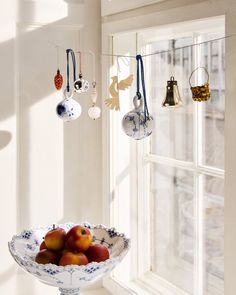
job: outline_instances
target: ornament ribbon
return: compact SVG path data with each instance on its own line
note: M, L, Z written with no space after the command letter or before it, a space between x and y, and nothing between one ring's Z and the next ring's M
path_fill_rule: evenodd
M142 57L141 55L136 55L137 65L137 89L136 93L139 99L141 99L140 86L140 76L141 74L141 79L142 89L144 101L144 112L145 122L150 119L147 102L146 95L145 81L144 76L144 67ZM141 72L140 70L141 67Z
M75 82L76 78L76 60L74 51L71 49L66 49L67 59L67 87L66 85L67 92L70 92L70 88L69 75L69 54L71 54L72 61L73 67L73 78Z

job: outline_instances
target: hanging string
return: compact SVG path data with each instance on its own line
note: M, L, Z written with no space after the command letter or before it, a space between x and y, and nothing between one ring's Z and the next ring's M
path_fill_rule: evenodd
M198 46L209 43L229 38L234 37L236 36L236 34L231 34L233 35L230 35L213 39L210 40L197 43L183 46L172 49L160 51L157 51L152 53L141 55L142 57L146 57L156 55L167 53L170 53L174 51L183 49L188 48L195 47L193 46ZM117 57L132 58L136 58L136 55L129 55L113 54L103 53L100 55L105 56Z
M92 59L92 66L93 78L93 82L96 83L96 72L95 65L96 67L95 62L95 53L93 51L89 50L89 54L91 55Z
M232 34L226 36L213 39L197 43L175 48L174 51L179 50L187 48L189 48L202 45L204 44L211 43L216 41L234 37L236 36L236 34ZM136 55L129 55L113 54L113 52L112 50L112 54L104 53L100 54L103 56L118 57L131 58L135 58L136 60ZM158 51L151 53L142 55L142 57L146 57L154 55L157 55L165 53L173 52L173 49L168 49L170 50ZM66 50L67 49L59 45L49 41L48 44L53 45L51 46L57 47L62 50Z
M57 56L56 54L57 58L57 69L59 69L59 48L58 45L56 48L57 52Z
M69 54L71 54L72 61L73 67L73 78L75 82L76 80L76 63L75 54L73 50L71 49L66 49L67 61L67 87L66 85L67 92L70 92L69 75L70 75L69 66Z
M81 51L78 51L79 59L79 77L83 76L82 75L82 55Z
M141 99L140 86L140 76L141 74L141 79L142 87L144 102L144 114L145 118L144 121L150 120L149 114L146 97L145 79L144 78L144 67L142 57L141 55L137 55L136 57L137 63L137 91L136 93L139 99ZM139 64L140 64L141 70L140 72Z

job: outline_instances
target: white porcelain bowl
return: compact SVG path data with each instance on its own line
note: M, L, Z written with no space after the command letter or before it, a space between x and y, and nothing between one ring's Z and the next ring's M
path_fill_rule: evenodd
M53 225L49 225L44 227L24 231L18 235L14 235L12 239L9 243L9 251L19 266L42 282L52 286L58 287L62 295L75 295L79 294L79 289L93 283L115 268L128 252L130 245L130 240L123 234L118 232L113 228L108 228L103 225L91 225L87 223L82 224L82 225L92 230L94 243L100 243L105 245L108 247L110 254L110 258L103 262L98 263L94 262L81 266L72 265L68 266L59 266L52 264L39 264L35 262L36 253L39 251L39 247L46 233L53 228ZM67 223L57 225L64 228L66 232L76 224L73 223Z

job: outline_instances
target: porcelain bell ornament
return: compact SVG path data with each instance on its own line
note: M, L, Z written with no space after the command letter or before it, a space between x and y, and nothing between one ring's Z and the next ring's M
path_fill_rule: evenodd
M81 115L81 107L79 103L72 98L72 94L70 93L65 93L65 98L57 105L56 110L57 115L63 120L63 121L68 122L75 120Z
M122 124L123 131L130 137L134 139L139 140L143 139L151 135L153 126L153 119L151 115L147 118L146 118L143 106L143 98L136 95L133 100L134 108L133 110L129 112L123 117Z

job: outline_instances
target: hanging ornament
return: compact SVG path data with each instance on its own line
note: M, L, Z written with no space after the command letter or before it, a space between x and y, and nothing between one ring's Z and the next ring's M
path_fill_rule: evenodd
M195 101L200 102L209 100L211 96L211 93L209 87L209 74L206 68L204 67L198 67L194 70L193 70L189 78L189 83L192 94L192 99ZM200 70L198 69L202 69L206 72L207 78L207 80L203 85L199 86L192 86L191 83L191 79L195 71Z
M128 89L132 84L133 80L133 76L132 74L125 79L118 82L118 76L115 76L111 77L112 82L110 85L109 90L111 97L105 100L105 103L107 107L111 109L116 109L114 110L119 111L120 109L120 104L119 91Z
M96 86L96 82L94 81L92 85L93 87L92 94L91 92L92 107L89 108L88 113L89 117L94 120L99 118L101 114L101 109L97 106L96 105L97 95Z
M60 90L62 88L63 82L63 77L60 73L60 71L58 68L57 73L54 78L54 84L57 90Z
M172 76L171 76L169 81L167 81L166 93L166 97L162 104L163 107L174 108L179 107L183 105L183 103L180 96L178 88L177 81L173 79L175 78Z
M83 93L88 91L89 87L89 82L87 80L83 79L82 70L82 56L80 51L78 52L79 56L79 80L78 78L75 82L74 80L74 88L77 93Z
M63 82L63 77L60 72L59 65L59 49L57 45L57 68L58 66L57 72L54 78L54 84L56 89L59 90L62 88Z
M67 58L67 85L65 90L64 91L64 99L57 105L56 110L57 115L63 120L67 122L72 121L78 118L81 114L81 107L79 103L73 99L73 93L70 87L69 74L69 54L71 54L72 61L73 65L73 72L74 82L76 79L76 67L74 51L72 49L68 49L66 50Z
M137 65L137 89L136 94L133 99L134 109L125 115L122 120L122 126L125 133L130 137L137 140L143 139L151 135L152 131L153 119L151 115L149 114L146 97L145 81L144 76L144 68L142 59L141 55L136 55ZM141 75L141 79L143 96L141 95L140 90L140 73ZM141 67L141 74L139 67L139 62Z

